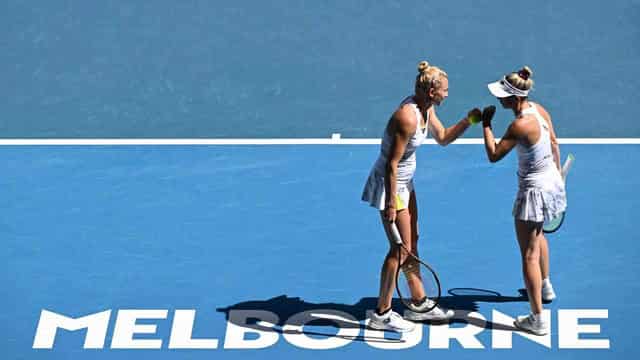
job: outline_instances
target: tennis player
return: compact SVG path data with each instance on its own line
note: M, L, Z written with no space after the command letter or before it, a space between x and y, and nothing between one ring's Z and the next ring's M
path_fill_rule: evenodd
M542 300L550 301L556 297L549 276L549 253L547 241L542 230L543 222L559 215L566 209L566 198L564 184L560 171L560 156L559 149L550 115L541 105L528 100L528 94L533 85L531 68L525 66L521 70L508 74L501 79L488 85L490 92L498 98L503 108L512 110L515 116L500 142L496 143L491 127L491 121L495 110L493 106L485 108L482 118L485 149L490 162L497 162L515 147L518 155L518 176L519 184L513 211L516 233L521 253L524 280L531 308L531 314L517 318L514 325L523 330L539 335L546 335L550 326L541 318Z
M425 61L418 63L418 73L415 83L415 94L404 99L388 121L382 139L380 154L371 171L363 190L362 199L380 211L381 220L390 245L382 266L377 308L369 323L372 328L402 332L411 331L415 325L392 310L391 306L395 282L395 275L399 265L397 255L398 247L393 240L389 224L395 221L405 246L417 256L418 228L418 208L412 179L416 168L416 151L430 132L438 144L444 146L450 143L464 133L474 119L479 121L481 113L479 109L472 109L467 116L451 127L445 129L436 114L434 105L440 105L448 96L448 78L446 72L435 66L431 66ZM415 307L419 309L427 309L433 306L426 297L421 281L410 278L417 275L407 272L408 281ZM453 317L454 311L436 307L426 313L407 310L405 316L411 320L445 320ZM403 262L408 257L405 252Z

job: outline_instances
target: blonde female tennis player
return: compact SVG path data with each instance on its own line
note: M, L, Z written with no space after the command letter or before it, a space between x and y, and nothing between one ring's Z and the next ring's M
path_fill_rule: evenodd
M501 79L488 85L490 92L498 98L503 108L512 110L516 118L511 123L501 141L496 143L491 127L491 120L496 107L485 108L482 118L485 147L489 160L496 163L515 147L518 155L518 176L519 184L513 211L516 233L521 253L523 274L531 308L531 315L518 317L514 324L519 328L538 335L543 335L549 332L549 326L541 317L543 299L549 301L556 297L549 279L548 243L542 230L543 222L559 215L566 209L566 198L564 184L560 171L560 156L559 149L550 115L541 105L528 100L528 94L533 85L531 68L525 67L520 70L509 74Z
M402 332L413 330L415 325L390 309L394 290L396 269L399 265L397 255L398 247L393 240L389 224L395 221L404 244L408 250L417 255L418 227L418 208L412 179L416 169L416 151L430 132L438 144L445 146L460 136L469 126L473 117L479 120L481 113L479 109L473 109L467 116L451 127L445 129L436 114L434 105L440 105L448 96L448 82L447 73L423 60L418 65L418 73L415 83L415 93L402 101L387 123L382 139L381 152L370 173L363 191L362 200L379 210L383 226L390 244L390 248L383 262L377 308L369 323L372 328ZM411 320L444 320L453 317L453 311L436 307L427 313L408 311L404 315ZM416 299L415 304L418 309L423 305L425 310L431 306L422 287L422 282L410 282L412 299Z

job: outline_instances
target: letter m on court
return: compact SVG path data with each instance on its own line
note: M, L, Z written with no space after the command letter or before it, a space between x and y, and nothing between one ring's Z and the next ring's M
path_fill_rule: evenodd
M52 349L54 344L57 330L59 328L70 331L75 331L83 329L87 329L84 345L84 349L99 349L103 348L108 328L111 310L109 310L77 318L73 318L62 315L46 310L42 310L34 339L33 346L34 349Z

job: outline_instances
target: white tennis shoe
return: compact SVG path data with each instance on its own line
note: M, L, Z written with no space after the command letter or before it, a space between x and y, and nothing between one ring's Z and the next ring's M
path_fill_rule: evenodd
M392 310L391 310L386 313L382 315L378 315L375 311L371 314L369 323L369 327L377 330L392 331L400 333L409 332L414 330L416 325L410 321L405 320L402 316Z
M542 317L540 316L537 317L532 314L527 315L529 316L518 316L514 323L515 327L526 332L541 336L548 334L549 330L549 326L547 322L543 321Z
M431 299L426 299L422 304L418 306L414 305L410 307L410 310L405 311L405 318L414 321L446 321L452 318L455 314L453 310L449 309L445 309L438 306L433 307L434 303ZM434 308L429 311L424 313L424 310L429 308L432 307Z

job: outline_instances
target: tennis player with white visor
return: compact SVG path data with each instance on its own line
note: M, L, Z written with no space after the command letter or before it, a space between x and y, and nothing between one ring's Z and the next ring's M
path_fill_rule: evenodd
M566 205L565 185L560 172L560 153L550 115L541 105L528 100L529 92L533 85L531 68L525 66L521 70L508 74L498 81L488 84L489 91L499 100L503 108L512 110L515 116L501 140L496 143L491 127L491 121L495 111L495 106L485 108L482 115L484 140L487 156L492 163L500 160L515 147L518 155L518 190L512 212L515 220L515 228L521 254L524 280L530 302L531 312L528 316L519 316L514 324L517 328L538 335L546 335L549 330L549 325L541 316L543 299L548 302L556 297L549 278L549 256L548 243L542 230L543 221L555 218L565 211Z

